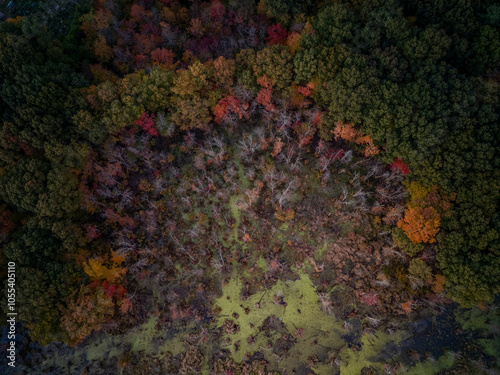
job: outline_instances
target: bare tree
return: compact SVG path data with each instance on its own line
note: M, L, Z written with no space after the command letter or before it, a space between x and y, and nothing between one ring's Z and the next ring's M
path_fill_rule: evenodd
M254 154L257 150L259 145L258 143L251 134L245 134L238 144L239 153L241 158L247 162L251 161Z
M299 185L299 179L295 177L288 183L288 184L284 190L280 193L278 194L277 199L280 208L290 200L293 195L293 194L298 187Z
M344 153L343 157L340 159L340 163L343 164L350 163L352 161L353 155L352 150L348 150L348 151Z

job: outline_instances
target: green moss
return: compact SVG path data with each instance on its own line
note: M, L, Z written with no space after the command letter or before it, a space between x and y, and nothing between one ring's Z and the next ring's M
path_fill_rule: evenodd
M222 326L226 319L232 319L239 327L239 331L233 334L225 333L224 338L235 362L242 362L246 353L261 351L271 363L277 360L272 353L273 348L268 348L268 342L279 339L282 333L294 335L296 330L302 329L301 337L297 337L297 343L288 351L285 367L289 370L302 364L309 355L314 355L318 351L324 351L324 347L339 348L343 346L345 342L341 339L342 331L342 322L327 314L321 310L317 293L308 275L303 274L297 281L279 281L270 289L257 293L242 301L240 297L243 284L238 277L232 277L223 289L223 294L214 304L222 309L217 319L217 325ZM273 317L284 324L284 332L276 332L267 338L260 329L267 317ZM286 305L273 303L273 298L276 294L281 295ZM256 337L256 341L251 345L246 341L249 336ZM314 346L310 343L316 339L319 345ZM239 341L239 350L236 351L234 345ZM233 313L238 313L238 318L233 318ZM249 309L248 315L245 312L245 308ZM259 309L255 305L259 303Z
M143 351L147 353L151 353L151 341L156 332L157 332L155 328L158 319L155 317L151 317L147 322L136 329L131 330L127 338L132 344L131 352Z
M111 358L116 358L128 353L133 353L142 352L146 355L162 358L169 352L176 356L187 349L183 342L185 336L181 333L174 335L166 335L164 331L159 332L156 328L158 321L158 317L152 316L143 324L135 327L122 335L111 335L101 336L98 341L94 339L87 344L78 347L72 355L64 356L53 356L42 363L41 368L47 368L51 367L62 368L66 368L70 362L75 363L71 368L76 374L76 366L80 365L74 359L86 357L88 361L95 362L106 361ZM158 346L158 337L166 337L170 337L162 345ZM183 328L187 331L193 328L193 325Z
M317 258L321 258L326 252L328 248L328 241L325 241L322 246L319 247L315 252L315 257Z
M393 342L396 346L409 335L403 331L398 331L392 335L377 330L376 334L363 336L360 341L361 345L361 349L357 351L347 348L342 349L340 353L341 361L341 375L359 375L364 367L371 367L382 372L384 363L381 361L374 362L374 358L384 352L388 343ZM391 355L387 354L387 359L391 359Z
M260 256L257 261L256 263L259 268L264 272L267 270L268 266L266 260L261 256Z
M346 333L343 328L344 322L327 313L322 309L319 297L309 275L303 274L297 280L279 281L270 288L256 293L245 300L241 299L243 283L237 275L230 279L227 285L222 288L223 295L214 302L220 309L220 313L216 319L216 324L224 330L224 322L229 319L240 328L231 333L224 331L221 341L223 347L230 351L233 361L240 363L245 359L245 355L249 356L260 351L266 360L277 365L276 369L285 373L292 373L293 369L303 368L310 358L316 356L319 360L311 369L316 374L329 374L334 373L332 365L327 363L328 353L333 353L341 359L340 374L360 374L363 367L370 367L383 373L385 361L393 360L387 348L388 342L396 346L411 335L407 332L402 330L391 335L379 330L371 335L362 336L359 341L360 347L357 352L347 347L347 343L342 336ZM448 354L433 363L429 362L422 363L410 370L415 374L433 374L452 365L452 360ZM280 351L280 344L284 334L293 338L294 344L285 351ZM280 294L283 303L275 303L272 298ZM246 342L249 337L255 338L253 343ZM272 329L268 328L272 321Z
M287 222L283 222L278 228L280 229L276 232L277 234L277 238L283 243L287 241L288 240L288 236L287 233L289 229L289 223Z
M231 214L235 220L235 223L233 229L233 240L238 243L244 243L238 239L238 230L241 220L241 212L236 205L237 200L239 199L239 195L235 195L230 197L229 206L230 204L230 210Z
M181 335L174 335L171 339L167 340L158 348L157 357L160 358L166 357L167 353L171 353L174 356L179 354L187 349L183 341L184 337Z
M449 354L442 355L438 360L428 360L421 362L417 363L414 367L409 368L406 374L409 375L436 374L444 370L448 369L452 367L455 359L453 355Z

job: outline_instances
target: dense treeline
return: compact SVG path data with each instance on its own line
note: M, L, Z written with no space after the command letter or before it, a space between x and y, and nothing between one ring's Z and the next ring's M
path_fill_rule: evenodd
M221 193L212 201L229 203L232 194L246 188L247 204L273 204L275 220L287 222L294 217L289 192L298 190L297 181L311 171L333 191L345 180L330 175L331 171L351 168L350 185L364 172L363 181L377 175L364 194L346 189L338 206L373 214L374 225L365 218L356 221L393 235L384 239L401 255L403 266L392 260L385 267L378 286L399 279L397 298L373 291L368 281L360 281L356 296L370 306L383 302L411 313L413 299L432 294L436 300L450 298L466 307L490 303L500 291L500 220L498 212L500 169L499 153L500 7L495 1L343 1L315 4L311 1L212 2L96 0L88 13L78 9L65 33L33 28L34 16L12 19L0 23L0 188L2 265L13 259L18 265L20 315L34 339L44 343L57 340L75 344L119 315L130 325L148 307L133 307L130 290L145 291L142 280L151 276L142 268L165 261L163 281L178 277L175 264L195 275L177 293L189 293L187 285L210 284L209 276L198 276L191 251L201 251L197 237L210 228L206 221L223 219L215 203L213 213L200 211L189 221L179 207L197 207L213 190ZM213 298L198 290L198 295L180 299L169 311L169 320L193 314L200 320L209 313L201 301ZM363 168L359 171L344 157L354 150ZM303 262L307 258L318 268L310 252L286 260ZM304 165L309 153L318 159L316 170ZM253 186L225 186L235 176ZM403 180L408 194L404 209L398 184ZM343 267L333 258L324 262L339 274ZM373 233L374 250L383 257L382 244ZM381 159L393 174L382 174L383 167L368 158ZM276 160L276 182L266 174ZM178 240L184 232L194 236L188 244ZM355 245L364 250L364 239L350 238ZM382 272L382 259L370 265ZM249 213L252 220L266 210Z
M76 175L72 169L78 166L83 158L71 153L71 145L80 142L72 122L72 118L83 101L79 90L88 85L83 75L77 72L76 64L65 50L63 43L47 34L31 37L22 32L22 22L18 19L2 23L1 46L1 106L2 110L1 149L2 178L0 184L5 212L14 212L11 216L2 216L11 222L2 238L4 259L16 261L19 268L19 293L17 299L26 324L32 331L32 336L44 343L55 339L64 340L64 335L59 328L60 312L57 307L72 291L67 286L75 283L82 273L76 265L74 258L77 247L83 243L79 227L81 214Z
M303 79L316 79L310 68L318 64L317 51L329 47L343 51L341 60L335 67L338 73L326 80L327 84L318 95L318 103L329 109L329 116L335 120L350 121L372 136L376 144L384 149L384 159L402 158L409 166L412 172L409 178L428 186L436 185L457 195L452 216L442 222L442 229L436 251L442 268L449 281L449 292L456 300L468 305L491 299L498 291L499 266L498 167L498 84L499 36L495 16L496 6L485 2L442 2L435 6L417 4L403 8L376 5L371 2L361 7L338 4L321 10L313 23L315 33L302 40L303 55L295 60L305 69ZM457 21L457 14L469 15Z

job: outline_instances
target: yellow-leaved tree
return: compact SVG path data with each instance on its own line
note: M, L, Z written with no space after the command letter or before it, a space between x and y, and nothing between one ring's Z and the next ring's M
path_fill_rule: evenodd
M126 273L127 269L120 267L124 260L124 258L116 254L116 252L112 252L111 262L106 262L101 258L90 259L84 267L84 272L88 275L94 280L105 280L111 283L113 283L117 281Z

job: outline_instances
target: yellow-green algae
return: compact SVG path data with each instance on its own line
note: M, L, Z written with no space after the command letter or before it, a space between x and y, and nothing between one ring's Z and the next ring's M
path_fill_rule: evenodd
M133 328L124 334L120 335L108 335L101 337L99 341L94 340L89 344L85 344L77 348L70 358L63 356L54 356L47 360L42 364L42 368L55 366L60 367L67 365L68 359L85 357L89 362L98 361L104 361L114 357L118 357L124 353L124 347L130 347L127 353L143 352L144 355L149 355L162 359L168 351L174 355L179 354L187 349L182 339L185 335L172 335L166 339L162 345L158 346L155 342L154 338L165 332L158 332L156 328L158 321L158 316L151 316L146 322L139 326ZM77 362L68 368L72 373L76 371ZM192 328L192 324L185 327L183 327L183 331L188 331Z
M428 360L421 362L419 362L414 366L410 368L405 372L401 372L408 375L435 374L441 371L448 369L452 367L455 359L453 355L449 354L445 354L437 360Z
M270 288L254 294L245 300L241 299L243 284L239 276L232 277L222 289L223 295L214 302L221 309L216 319L217 326L223 327L226 319L232 320L240 329L231 334L224 331L221 346L230 352L234 361L241 363L247 354L251 355L255 352L262 352L267 361L276 364L275 368L283 373L306 370L315 374L330 374L334 372L332 365L327 363L328 352L340 360L340 374L345 375L360 374L363 367L370 367L378 371L384 371L384 360L377 361L376 357L385 352L387 344L391 342L397 346L411 335L406 331L398 331L394 334L388 334L382 331L376 331L372 334L361 336L358 350L349 349L344 337L344 321L326 313L321 306L319 297L308 274L301 274L298 280L278 281ZM407 370L409 374L433 373L451 366L453 362L447 354L433 362L427 361ZM281 355L276 354L276 345L284 333L293 336L297 341L289 350ZM268 317L284 325L283 329L272 329L267 331L268 335L261 328ZM315 356L320 360L308 366L308 359ZM247 341L250 336L256 338L252 344ZM282 300L273 298L281 295ZM387 356L389 363L391 358Z
M133 328L124 335L116 336L109 336L97 345L86 349L87 359L91 360L102 359L113 340L121 343L119 344L131 344L130 353L142 351L145 355L153 355L161 357L170 351L173 355L179 354L186 349L184 343L176 336L166 340L158 349L153 342L153 338L159 334L156 328L158 321L158 317L152 315L146 322L139 326ZM106 356L111 357L120 354L121 350L115 349Z
M281 320L285 326L288 333L294 335L295 330L302 330L296 344L286 353L287 358L277 364L280 369L289 371L302 364L307 357L326 347L331 348L340 348L345 344L341 337L343 333L342 322L321 310L317 293L308 275L302 274L300 278L294 281L279 281L271 288L252 295L247 300L242 301L240 296L243 285L238 277L232 277L223 289L223 295L214 303L222 310L217 318L217 324L221 327L226 319L231 319L240 327L238 332L224 335L228 348L236 362L241 362L247 353L251 354L257 351L263 352L267 360L273 363L277 358L272 352L272 347L268 349L268 340L273 341L280 338L281 333L275 332L273 337L265 337L264 332L260 332L260 328L268 317ZM272 300L275 295L280 295L286 304L277 304ZM249 336L256 337L256 341L251 345L246 341ZM239 342L239 350L235 350L235 344ZM311 343L316 340L318 344L312 347ZM239 314L237 318L233 318L233 313ZM245 308L249 309L248 314L245 313Z
M404 339L408 337L408 333L404 331L398 331L392 335L379 331L373 333L375 334L362 336L360 340L361 344L361 350L355 351L349 348L343 348L340 354L341 360L341 375L359 375L364 367L372 367L381 370L383 369L383 363L369 360L384 351L388 342L392 341L397 345Z
M268 265L265 259L261 256L259 256L256 263L259 268L264 272L267 271Z

